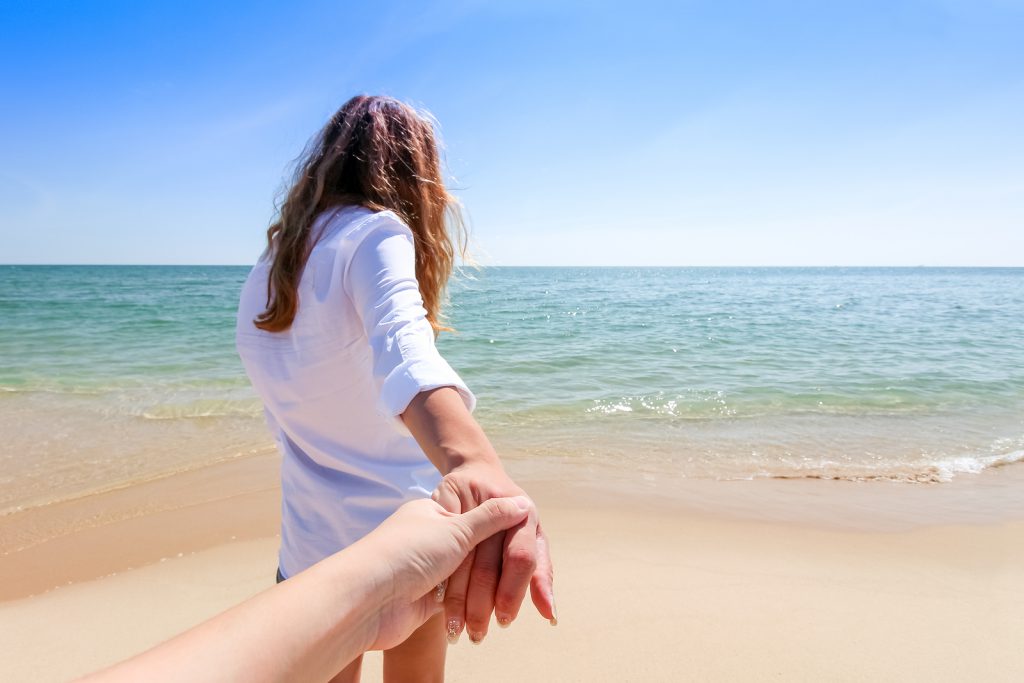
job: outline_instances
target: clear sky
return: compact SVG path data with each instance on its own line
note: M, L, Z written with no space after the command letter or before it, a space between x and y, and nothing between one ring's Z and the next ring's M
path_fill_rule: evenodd
M389 94L431 109L441 121L450 173L471 220L478 261L508 265L1024 265L1024 0L987 0L806 2L561 2L554 0L435 2L95 1L5 0L0 6L0 263L249 263L258 256L275 197L303 144L345 99L359 92Z

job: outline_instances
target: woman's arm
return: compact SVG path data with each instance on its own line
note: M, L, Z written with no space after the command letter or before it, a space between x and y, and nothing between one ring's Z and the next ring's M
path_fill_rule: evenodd
M479 642L486 635L492 610L500 626L508 626L517 615L528 585L534 603L540 614L555 624L557 620L553 591L553 570L547 541L534 508L530 516L518 525L481 543L449 581L445 609L449 640L455 643L465 626L472 641ZM418 393L401 417L428 457L444 476L434 497L446 510L466 513L490 498L526 495L506 474L494 449L456 391L448 386Z
M344 273L345 288L358 313L369 342L375 380L379 388L378 408L397 428L410 432L444 477L435 497L450 512L467 512L489 498L524 494L506 474L491 444L471 415L474 396L435 348L433 329L427 320L416 278L414 241L410 229L386 214L379 214L360 234ZM500 625L508 625L517 615L528 585L540 614L555 623L550 560L546 538L534 513L521 527L487 541L451 579L446 606L449 640L455 641L465 626L475 643L486 635L492 611L496 613Z
M430 500L409 502L368 536L307 570L159 646L125 662L82 679L91 683L186 681L327 681L357 656L368 649L387 649L400 643L439 609L434 588L453 572L478 543L523 521L534 507L527 498L493 499L464 515L451 514Z

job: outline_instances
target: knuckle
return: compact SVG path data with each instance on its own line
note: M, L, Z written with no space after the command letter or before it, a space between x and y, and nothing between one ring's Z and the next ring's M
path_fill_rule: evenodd
M478 570L473 572L470 578L470 590L490 591L492 593L497 584L497 572L489 570Z
M485 548L481 546L476 554L474 560L473 573L484 572L492 574L497 574L501 565L501 548L493 545L489 545Z
M463 553L468 554L474 547L473 541L474 535L474 530L463 518L456 518L454 525L455 539Z
M503 499L491 499L488 503L488 513L490 517L497 521L500 521L510 514L513 510L514 506L510 501Z
M504 568L515 573L530 574L536 569L537 563L536 559L532 553L525 549L510 550L504 564Z

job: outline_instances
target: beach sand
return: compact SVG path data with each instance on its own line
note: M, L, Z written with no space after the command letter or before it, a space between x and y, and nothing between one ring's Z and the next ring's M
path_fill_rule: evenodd
M926 513L982 498L976 482L1018 489L1024 467L1012 466L980 476L971 486L862 484L829 481L691 482L671 495L657 487L625 486L619 491L575 483L574 475L529 482L530 468L512 461L509 467L538 501L555 556L559 626L551 627L527 607L509 630L494 628L479 647L464 639L449 651L450 681L876 681L1020 681L1024 672L1024 517L953 522ZM246 458L0 519L0 679L7 681L59 681L104 666L150 646L271 585L276 564L278 493L276 455ZM379 655L370 654L363 680L379 680Z

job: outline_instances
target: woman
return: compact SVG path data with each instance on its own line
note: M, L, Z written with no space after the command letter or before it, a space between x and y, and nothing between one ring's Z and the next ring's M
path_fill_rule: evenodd
M362 538L406 501L430 495L450 512L464 513L492 497L524 495L504 471L492 446L471 415L475 399L465 384L437 352L433 338L445 328L441 309L456 250L448 225L462 236L457 205L442 183L437 145L430 119L392 98L359 96L344 104L307 148L277 220L268 230L268 248L243 287L238 316L237 346L250 379L264 401L268 422L282 452L282 537L278 578L283 580ZM502 626L514 620L528 583L535 606L544 617L555 620L547 542L534 512L520 525L483 543L449 579L444 614L431 620L384 656L384 680L443 681L445 638L454 643L465 627L473 643L484 639L492 612ZM334 680L358 681L361 659L357 659Z

